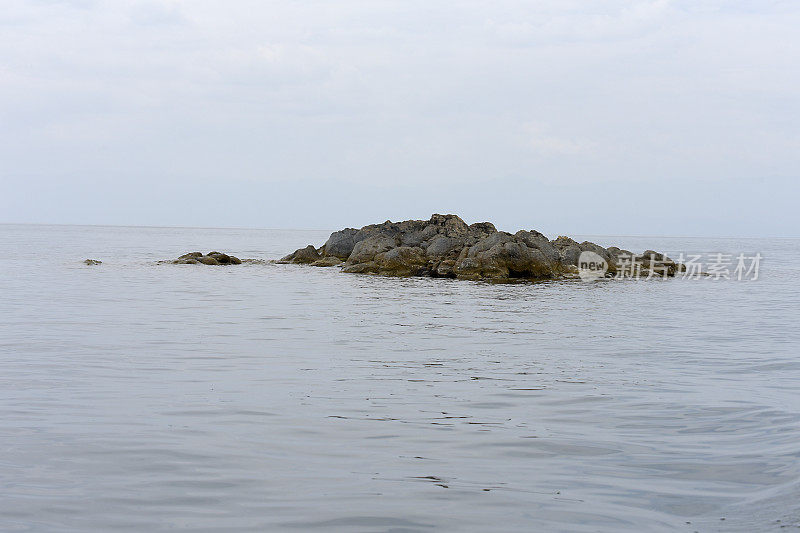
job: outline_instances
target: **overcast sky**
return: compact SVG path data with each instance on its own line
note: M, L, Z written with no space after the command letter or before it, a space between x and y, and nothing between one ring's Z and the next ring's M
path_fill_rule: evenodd
M685 235L798 236L800 224L800 2L793 0L640 0L446 1L308 0L252 1L10 0L0 9L0 222L262 227L335 229L391 219L426 218L433 212L456 212L468 221L491 220L502 229L534 228L551 233Z

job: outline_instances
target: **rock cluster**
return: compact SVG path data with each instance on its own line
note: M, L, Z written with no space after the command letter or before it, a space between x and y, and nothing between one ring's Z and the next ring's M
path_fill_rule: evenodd
M184 254L177 259L171 262L175 264L192 264L217 265L237 265L242 263L242 261L236 257L220 252L212 251L205 255L200 252L195 252Z
M514 234L496 230L493 224L485 222L468 225L458 216L434 214L428 221L412 220L394 223L390 221L357 229L349 228L334 232L322 247L307 246L281 259L279 263L298 263L316 266L342 266L342 271L350 273L368 273L399 276L427 276L477 280L481 279L505 281L519 279L539 280L577 277L578 263L582 252L589 251L596 253L607 263L607 276L617 275L629 257L640 262L640 273L647 273L649 269L658 269L659 275L672 276L683 267L663 255L651 250L637 256L628 251L613 247L607 249L587 241L580 243L563 236L551 241L536 230L521 230Z

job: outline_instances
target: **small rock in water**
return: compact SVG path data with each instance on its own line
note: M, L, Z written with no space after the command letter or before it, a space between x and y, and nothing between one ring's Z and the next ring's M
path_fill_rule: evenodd
M216 265L237 265L243 263L238 257L215 251L204 254L200 252L193 252L182 255L177 259L171 262L174 264L193 264Z
M90 266L103 264L102 263L102 261L93 259L87 259L83 261L83 263Z

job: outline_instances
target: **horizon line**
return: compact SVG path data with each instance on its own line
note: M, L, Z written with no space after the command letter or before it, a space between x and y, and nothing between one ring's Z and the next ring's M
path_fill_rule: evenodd
M162 229L195 229L218 230L241 230L264 231L329 231L329 229L315 228L287 228L265 227L225 226L191 226L169 225L143 225L121 224L93 224L57 223L10 222L0 222L0 226L46 226L79 227L139 228ZM800 236L783 236L769 235L765 236L705 235L672 235L650 234L616 234L612 233L604 234L574 232L573 235L579 235L587 237L616 237L639 238L675 238L698 239L765 239L800 240Z

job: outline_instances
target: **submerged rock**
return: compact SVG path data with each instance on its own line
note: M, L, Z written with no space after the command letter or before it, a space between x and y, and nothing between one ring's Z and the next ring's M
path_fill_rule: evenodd
M224 253L213 251L206 254L201 253L203 252L193 252L182 255L177 259L169 262L176 264L200 264L216 266L221 265L237 265L242 263L242 261L236 257Z
M83 261L83 263L89 266L99 265L102 264L102 261L94 259L87 259Z
M340 258L333 256L329 256L327 257L323 257L311 263L312 266L327 267L340 265L344 262Z
M537 230L521 230L514 234L497 230L493 224L485 222L468 225L456 215L434 214L428 221L412 220L369 225L360 229L348 228L333 233L324 245L319 248L309 245L282 258L278 263L297 263L318 266L342 266L342 272L379 274L397 276L424 276L479 280L507 281L521 279L536 280L576 278L583 255L588 254L604 264L606 277L618 275L628 262L637 264L638 274L672 276L684 268L662 254L649 250L638 256L616 247L605 248L589 241L579 242L562 235L551 241Z

